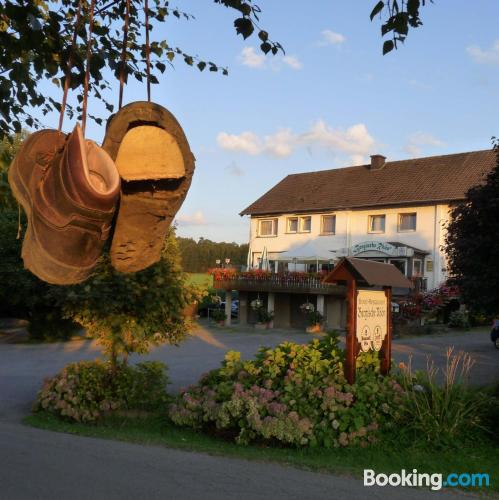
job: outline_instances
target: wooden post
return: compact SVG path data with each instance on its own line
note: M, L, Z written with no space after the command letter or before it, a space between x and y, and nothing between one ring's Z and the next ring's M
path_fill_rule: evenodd
M349 384L353 384L355 380L357 346L356 329L356 301L357 289L355 279L349 279L347 282L347 322L346 345L345 376Z
M391 307L392 291L391 287L383 287L385 294L387 298L387 333L383 341L382 346L380 351L381 363L380 370L383 375L387 375L389 373L391 365L391 355L392 333L392 312Z

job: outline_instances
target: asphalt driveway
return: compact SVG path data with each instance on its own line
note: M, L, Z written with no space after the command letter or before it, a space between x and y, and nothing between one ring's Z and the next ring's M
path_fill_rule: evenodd
M73 361L94 359L101 354L95 341L81 340L66 343L44 344L0 344L0 498L10 499L109 498L196 498L217 499L238 497L242 499L263 498L283 499L294 498L308 499L321 498L400 498L401 490L392 488L366 489L359 480L298 470L285 466L218 457L157 447L105 441L55 433L25 427L19 422L30 410L32 402L45 377L53 375L66 364ZM194 382L203 372L218 366L226 351L230 349L241 351L244 358L252 356L261 345L272 346L284 340L303 342L310 340L310 335L297 331L256 331L252 329L212 329L201 326L194 335L179 346L161 346L146 357L166 362L170 368L171 391ZM406 361L411 353L416 367L425 366L427 354L432 354L438 364L443 364L446 346L455 346L456 350L468 350L476 359L472 382L479 385L499 379L499 355L484 331L435 337L415 338L395 341L393 350L396 361ZM426 498L431 493L410 489L403 489L404 498ZM460 494L431 492L432 498L446 497L457 498Z

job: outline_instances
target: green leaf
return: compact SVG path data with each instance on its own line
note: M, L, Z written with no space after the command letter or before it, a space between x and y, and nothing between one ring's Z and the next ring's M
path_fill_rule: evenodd
M272 49L272 47L269 42L265 42L260 45L261 50L266 54Z
M239 18L234 21L234 25L236 29L237 34L241 34L245 40L246 39L253 33L254 29L254 28L253 24L251 20L247 18Z
M258 36L262 42L266 42L268 39L268 33L265 31L261 30L260 32L259 30Z
M394 43L392 40L388 40L384 42L383 47L383 55L387 55L386 54L394 49Z
M370 20L372 21L377 14L379 14L384 7L384 2L381 0L380 0L373 9L370 15Z

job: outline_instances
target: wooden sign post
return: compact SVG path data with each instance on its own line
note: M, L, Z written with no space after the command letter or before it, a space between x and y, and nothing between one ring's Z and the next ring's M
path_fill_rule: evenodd
M380 356L380 369L382 374L389 374L391 362L392 321L391 314L392 286L410 289L412 284L394 265L354 258L343 258L325 279L325 283L346 283L347 290L346 295L347 311L345 375L349 383L355 382L356 360L359 352L378 351Z

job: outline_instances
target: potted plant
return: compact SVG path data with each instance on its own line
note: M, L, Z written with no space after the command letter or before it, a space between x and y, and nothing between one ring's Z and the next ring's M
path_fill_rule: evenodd
M307 333L319 333L322 329L323 316L320 312L315 310L315 306L308 301L300 306L300 310L305 314L307 321L308 325L306 329Z
M225 320L227 319L227 315L225 313L222 309L214 309L211 314L211 318L221 326L225 325Z
M309 325L306 330L309 333L318 333L322 331L322 323L324 318L322 314L318 311L312 311L307 314L307 320Z
M260 307L257 311L258 322L255 326L256 328L261 329L268 329L273 327L273 322L274 314L272 311L268 311L262 307Z

